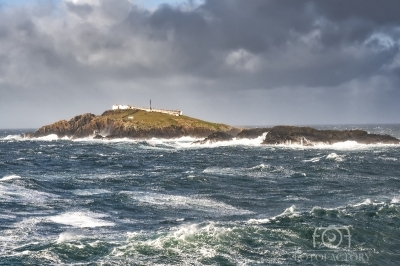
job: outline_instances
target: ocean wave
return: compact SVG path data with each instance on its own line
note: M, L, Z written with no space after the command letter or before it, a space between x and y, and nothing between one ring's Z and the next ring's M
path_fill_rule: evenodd
M290 195L289 196L285 196L287 197L283 200L286 201L309 201L311 200L305 197L302 197Z
M274 147L275 147L287 149L298 149L302 150L306 149L323 150L329 149L330 150L363 150L376 148L389 147L399 147L400 143L398 144L385 144L381 143L369 144L365 144L359 143L355 141L345 141L343 142L339 142L332 144L319 143L314 145L315 146L304 146L297 144L264 144L261 146Z
M55 194L44 192L39 191L23 187L13 184L8 183L4 183L4 185L0 185L0 199L6 200L12 202L24 202L27 204L32 204L32 203L36 204L41 203L45 204L52 199L58 198L59 197ZM15 176L7 180L17 179L21 178Z
M269 218L251 219L250 219L246 222L249 224L264 224L269 223L283 217L293 218L295 217L299 217L300 215L300 214L297 210L295 205L293 205L288 208L285 209L282 213L275 216L273 216Z
M133 232L127 234L127 243L114 248L111 255L120 258L132 258L131 264L146 264L151 261L161 265L169 264L190 265L202 265L206 264L215 265L225 264L230 265L246 265L254 263L266 263L267 258L260 258L259 256L252 258L245 255L250 250L254 250L252 244L255 240L259 246L269 247L278 251L279 247L272 242L268 241L269 229L255 228L236 224L228 226L218 222L208 222L199 224L185 224L178 227L171 228L167 231L149 232ZM249 238L253 240L250 242L245 240ZM255 250L253 251L257 253L261 251Z
M374 159L378 159L386 161L396 161L399 159L392 157L378 156L380 157L378 157Z
M262 163L262 164L257 165L250 168L248 169L251 170L261 170L265 169L270 168L270 165L266 165Z
M169 139L169 138L134 139L126 138L104 139L93 139L93 137L78 138L74 139L67 136L60 138L55 134L51 134L46 136L35 138L25 138L20 135L9 135L0 139L4 141L47 141L66 140L76 142L112 143L118 143L123 142L144 144L142 147L149 149L163 149L167 148L182 149L187 149L212 148L234 146L243 146L272 148L297 149L322 149L345 150L360 150L381 147L398 147L400 144L361 144L354 141L347 141L330 144L319 143L313 146L304 146L297 144L279 144L275 145L269 144L262 144L264 137L262 136L252 139L238 139L234 138L229 141L223 141L212 143L207 142L206 144L194 143L195 142L204 139L202 138L196 138L189 136Z
M250 167L220 167L214 166L208 167L201 172L211 175L232 176L244 176L254 178L274 178L278 176L283 177L304 177L308 175L303 172L297 172L291 169L286 168L282 166L273 166L269 164L262 164L264 163L258 165Z
M70 192L74 193L73 194L81 196L87 196L101 194L111 193L112 192L104 189L77 189Z
M21 135L9 135L0 139L0 140L5 141L49 141L66 140L70 140L72 139L66 136L61 138L60 138L55 134L48 134L50 135L34 138L28 138L24 137Z
M20 179L21 177L22 176L14 175L7 175L9 176L5 176L0 179L0 181L7 181L15 179Z
M370 215L377 214L383 216L387 216L394 217L392 216L400 217L400 207L398 203L400 202L400 197L396 196L391 199L386 201L372 200L368 198L357 203L349 203L344 205L340 205L336 207L328 207L314 206L307 210L298 211L296 205L293 205L286 209L281 213L277 215L269 217L251 218L245 223L250 224L258 224L262 225L273 224L279 224L282 219L286 222L290 221L294 223L300 220L305 222L307 221L311 222L316 218L327 217L331 220L339 221L342 219L348 219L348 217L359 217L359 219L369 219Z
M7 135L6 137L0 138L0 140L21 140L23 139L21 135Z
M400 196L396 196L391 199L391 203L394 204L400 203Z
M183 209L190 208L190 209L213 214L218 216L231 215L241 215L252 214L252 212L247 210L242 209L220 202L206 198L195 196L190 197L186 196L181 196L164 194L149 192L138 192L127 191L119 193L127 194L131 198L136 201L142 204L151 205L160 208L171 208Z
M73 226L74 227L83 228L87 227L91 228L95 227L114 226L115 223L100 219L101 218L108 217L108 215L90 212L90 211L79 211L75 212L68 212L54 216L48 217L49 220L55 223Z
M208 142L204 144L196 143L197 144L193 144L190 146L201 148L213 148L217 147L234 146L254 146L258 147L264 145L260 143L264 140L263 136L261 136L253 139L249 139L245 138L241 139L233 138L232 140L228 141L222 141L211 143Z
M369 199L365 199L364 201L354 204L350 204L350 206L355 207L357 207L365 205L382 205L386 203L384 202L375 202L368 198Z
M339 155L335 153L330 153L330 154L326 156L326 159L330 160L334 160L338 162L342 162L344 159L342 159L346 156L342 155Z
M314 157L310 159L306 159L302 161L305 162L309 162L313 163L318 162L322 159L329 160L333 160L337 162L342 162L344 159L345 155L339 155L335 153L331 153L325 156L320 156Z
M73 240L77 240L82 238L85 237L85 236L82 231L70 230L67 231L62 233L61 233L58 238L56 242L59 243L65 242Z
M319 162L322 157L323 156L317 156L319 157L310 158L312 159L303 160L303 162Z

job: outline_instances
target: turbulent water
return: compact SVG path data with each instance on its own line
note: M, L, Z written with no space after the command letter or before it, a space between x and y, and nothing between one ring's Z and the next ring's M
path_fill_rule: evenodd
M260 145L260 140L241 140L205 145L192 145L192 138L169 140L154 139L145 141L120 140L106 141L57 139L54 135L35 140L23 140L18 135L22 130L1 130L0 136L0 265L259 265L400 265L400 145L362 145L352 142L339 143L335 145L314 147ZM389 134L400 138L400 125L358 126L374 133ZM341 126L324 128L346 129L355 127Z

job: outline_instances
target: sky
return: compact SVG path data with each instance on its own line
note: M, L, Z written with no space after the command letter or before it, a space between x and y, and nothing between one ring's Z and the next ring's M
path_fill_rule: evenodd
M93 113L99 115L116 103L147 107L151 98L153 108L178 109L187 115L210 121L236 125L292 125L400 123L400 15L400 0L251 0L177 0L173 1L151 0L0 0L0 128L35 128L83 113Z

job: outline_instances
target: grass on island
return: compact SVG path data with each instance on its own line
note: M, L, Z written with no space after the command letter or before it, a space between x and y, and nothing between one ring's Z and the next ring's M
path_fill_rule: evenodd
M231 127L227 125L209 122L187 116L175 116L167 114L155 112L148 112L141 110L130 109L132 110L108 110L101 115L104 117L108 117L113 119L118 120L144 128L147 127L157 127L161 128L173 125L177 126L194 127L199 127L210 128L216 130L227 129Z

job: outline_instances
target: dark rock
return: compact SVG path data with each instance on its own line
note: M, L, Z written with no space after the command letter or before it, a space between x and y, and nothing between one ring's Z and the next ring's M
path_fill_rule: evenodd
M217 132L210 134L208 137L202 140L193 142L193 144L198 144L213 143L221 141L230 141L232 140L234 136L230 134L223 132Z
M40 137L45 136L51 134L56 134L60 138L67 136L76 138L77 137L85 137L90 136L95 129L86 127L96 116L88 113L86 114L76 116L69 121L63 120L57 122L50 125L44 126L40 128L34 133L35 137Z
M270 131L272 129L270 128L253 128L249 129L244 129L236 135L236 138L239 139L247 138L249 139L253 139L257 138L261 136L266 132Z
M92 138L95 139L104 139L104 137L100 135L96 135Z
M121 137L118 135L107 135L107 136L103 138L109 140L119 138Z
M368 132L361 130L346 130L342 131L336 130L319 130L309 127L281 126L275 126L267 134L262 144L295 144L307 146L312 146L318 144L333 144L338 142L351 141L355 141L362 144L372 144L376 143L391 144L399 144L400 140L388 135L369 134Z

